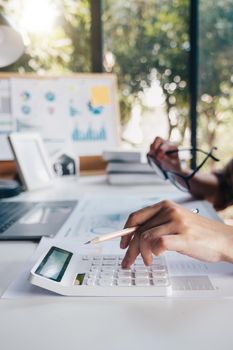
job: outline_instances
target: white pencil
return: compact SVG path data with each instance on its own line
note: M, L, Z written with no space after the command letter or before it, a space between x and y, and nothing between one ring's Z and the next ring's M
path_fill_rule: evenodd
M111 233L96 237L93 239L84 243L85 244L95 244L110 240L130 234L134 233L137 230L138 226L134 226L136 227L132 227L117 231ZM190 210L194 213L197 214L199 213L199 209L197 208Z
M138 227L136 226L137 227L132 227L117 231L107 234L106 234L102 236L96 237L93 239L84 243L85 244L90 244L90 243L94 244L99 243L116 238L124 236L135 232Z

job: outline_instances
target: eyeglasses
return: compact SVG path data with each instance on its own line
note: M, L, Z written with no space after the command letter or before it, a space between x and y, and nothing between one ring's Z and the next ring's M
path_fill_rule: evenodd
M190 190L190 184L189 182L194 176L201 168L206 162L209 158L213 159L215 161L219 161L219 159L214 156L213 152L218 148L215 147L211 148L210 152L206 152L200 149L196 148L181 149L166 151L165 154L168 154L167 155L185 151L185 152L189 151L191 154L196 153L197 155L200 154L205 155L204 159L201 162L191 174L185 176L177 172L170 171L163 168L159 162L158 160L150 155L147 155L148 163L159 177L165 180L169 179L168 180L179 189L185 192L189 192Z

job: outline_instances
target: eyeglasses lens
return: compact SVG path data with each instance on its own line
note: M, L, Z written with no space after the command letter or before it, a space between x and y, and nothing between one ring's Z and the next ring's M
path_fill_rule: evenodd
M180 190L185 192L189 192L189 189L187 181L182 177L173 173L169 172L167 172L167 176L168 178L171 182L173 184Z
M165 180L167 179L164 172L163 171L160 167L158 163L150 156L146 157L148 158L148 163L149 163L151 167L154 171L161 179Z

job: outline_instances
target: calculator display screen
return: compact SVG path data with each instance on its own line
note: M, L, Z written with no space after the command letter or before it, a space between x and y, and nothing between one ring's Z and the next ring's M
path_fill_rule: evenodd
M44 258L36 270L35 273L39 275L55 281L60 282L65 272L73 254L71 252L55 247L51 247L49 251Z

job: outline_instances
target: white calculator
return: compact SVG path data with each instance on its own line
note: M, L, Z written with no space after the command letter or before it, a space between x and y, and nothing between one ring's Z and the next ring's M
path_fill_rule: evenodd
M32 284L65 296L166 296L171 295L172 289L167 269L165 257L154 257L152 266L148 267L145 266L142 259L138 257L130 269L121 269L122 255L81 255L76 252L68 251L56 246L50 246L31 270L29 279Z

